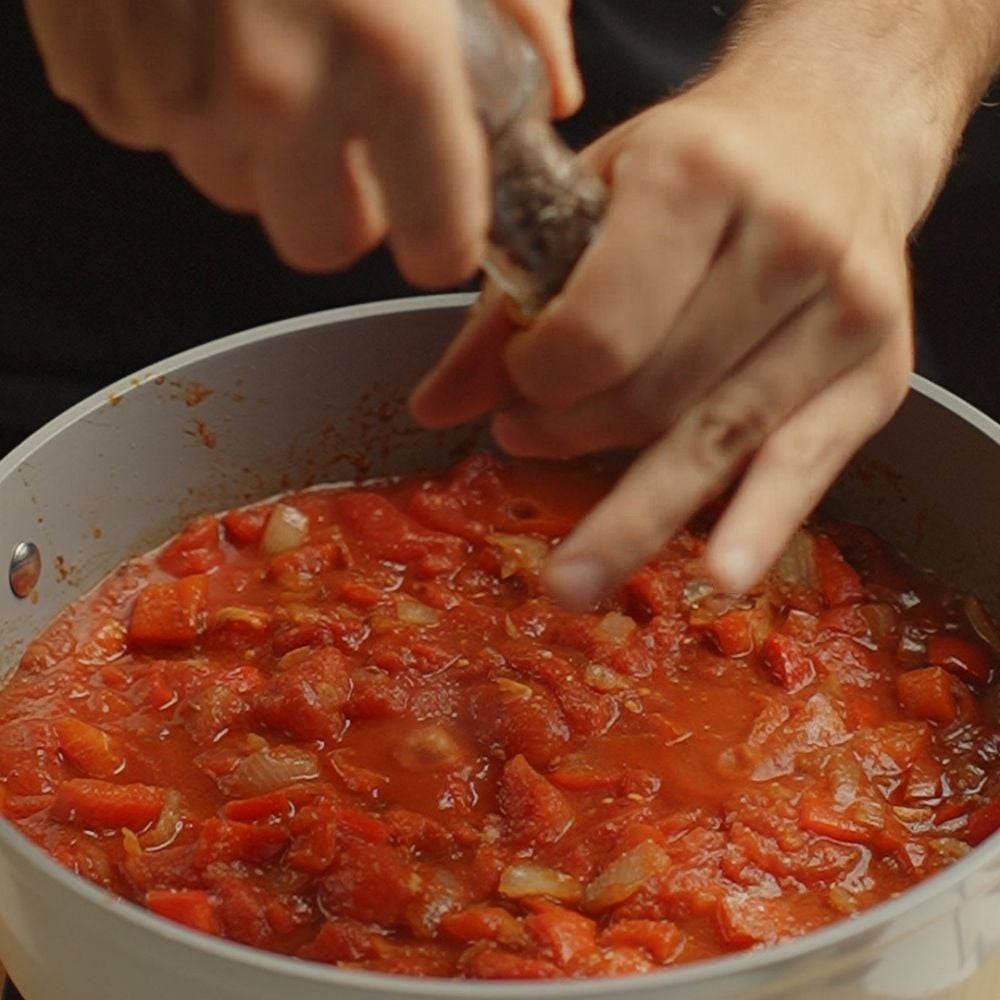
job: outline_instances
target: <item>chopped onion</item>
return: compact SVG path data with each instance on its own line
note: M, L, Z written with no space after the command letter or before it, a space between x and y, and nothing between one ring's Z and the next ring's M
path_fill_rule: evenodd
M320 773L317 757L313 752L298 747L281 745L276 747L266 746L256 750L240 760L230 773L218 778L218 784L224 793L231 796L245 798L272 792L299 781L315 779Z
M271 556L298 547L306 538L309 527L309 520L307 516L295 508L283 503L276 503L267 521L260 545L260 549L263 554Z
M168 789L165 794L163 807L157 823L151 828L136 838L138 844L146 851L155 851L169 846L176 838L184 826L180 810L180 795L175 789Z
M242 630L253 632L266 631L271 622L271 614L265 610L260 608L233 606L228 606L219 609L212 616L211 624L213 628L217 628L230 625Z
M394 749L393 755L399 763L409 770L418 771L427 771L453 767L462 758L461 749L452 735L439 723L429 723L410 732Z
M597 691L608 692L625 688L630 686L632 679L624 677L604 664L598 663L588 663L583 672L583 681L585 685Z
M858 610L868 626L871 638L877 642L883 639L893 631L897 622L897 613L891 605L884 603L874 603L860 606Z
M860 908L860 901L856 895L852 893L842 885L838 884L833 884L828 891L828 897L831 905L843 915L849 915L854 913Z
M542 896L562 902L575 904L579 902L583 893L583 887L578 880L567 874L540 864L528 862L510 864L501 874L499 886L500 893L508 898L514 899Z
M550 551L548 543L532 536L500 533L486 535L484 540L500 549L501 567L501 578L505 580L519 571L537 572Z
M628 850L613 861L585 887L582 899L583 907L590 912L602 912L630 898L651 879L666 870L670 864L668 856L661 846L647 840L640 843Z
M957 838L943 837L930 840L930 846L933 851L940 856L953 860L957 860L966 856L971 849L969 844Z
M606 638L616 641L624 640L636 629L637 625L634 619L624 614L613 611L603 616L596 628L597 632Z
M813 588L816 584L817 575L814 538L806 529L799 528L795 533L784 551L775 564L773 571L776 578L782 582L797 587Z
M440 615L436 610L420 602L402 595L396 598L396 609L398 620L406 624L434 626L440 623Z
M975 594L968 594L964 603L964 612L970 624L981 640L991 647L994 653L1000 656L1000 627L994 622L982 601Z
M523 700L531 698L534 693L532 688L528 685L509 677L502 676L495 679L495 683L503 692L519 700Z

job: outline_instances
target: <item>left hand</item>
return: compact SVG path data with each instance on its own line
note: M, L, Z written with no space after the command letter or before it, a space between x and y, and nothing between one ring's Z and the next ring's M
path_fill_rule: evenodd
M427 426L450 426L493 409L492 432L503 449L518 456L565 457L621 446L642 450L620 482L555 552L544 575L552 594L572 607L587 607L657 550L702 504L741 480L708 543L706 564L721 588L738 593L758 580L855 450L891 416L905 395L913 359L906 240L930 199L914 197L876 123L823 104L807 87L792 89L722 71L679 97L644 112L610 133L584 153L610 185L610 202L603 225L562 292L528 328L518 328L507 318L498 294L488 288L457 340L411 398L412 412Z

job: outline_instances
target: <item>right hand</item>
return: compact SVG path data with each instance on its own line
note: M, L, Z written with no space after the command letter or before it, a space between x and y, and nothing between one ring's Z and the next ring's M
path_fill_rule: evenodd
M74 0L25 0L27 12L54 93L78 107L101 134L131 148L164 151L203 194L226 209L257 214L281 258L303 271L343 269L386 239L405 278L421 286L445 286L466 279L481 262L491 213L486 148L463 65L455 0ZM569 0L498 0L521 24L540 51L552 81L552 105L557 116L572 112L582 97L568 20Z

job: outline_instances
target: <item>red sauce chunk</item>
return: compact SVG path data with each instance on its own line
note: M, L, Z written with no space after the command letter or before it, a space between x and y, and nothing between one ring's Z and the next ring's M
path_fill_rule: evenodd
M895 557L866 530L818 519L800 531L765 581L739 598L715 592L702 567L705 525L692 525L593 613L571 614L548 599L538 583L541 563L612 481L598 466L507 462L479 454L440 476L298 492L248 509L201 517L158 552L128 563L61 615L30 647L0 697L0 812L26 835L78 874L171 920L260 948L348 967L422 976L525 979L633 974L778 942L851 915L899 893L956 860L1000 827L1000 742L994 682L998 653L966 614L969 603Z

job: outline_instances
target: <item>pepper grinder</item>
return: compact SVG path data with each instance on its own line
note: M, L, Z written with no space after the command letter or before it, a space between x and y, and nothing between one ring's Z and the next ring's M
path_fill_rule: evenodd
M596 173L576 157L551 126L548 81L539 55L514 19L497 9L491 0L460 0L462 43L479 115L490 143L493 196L493 215L484 270L510 298L514 316L527 323L560 290L597 229L607 200L607 189Z

